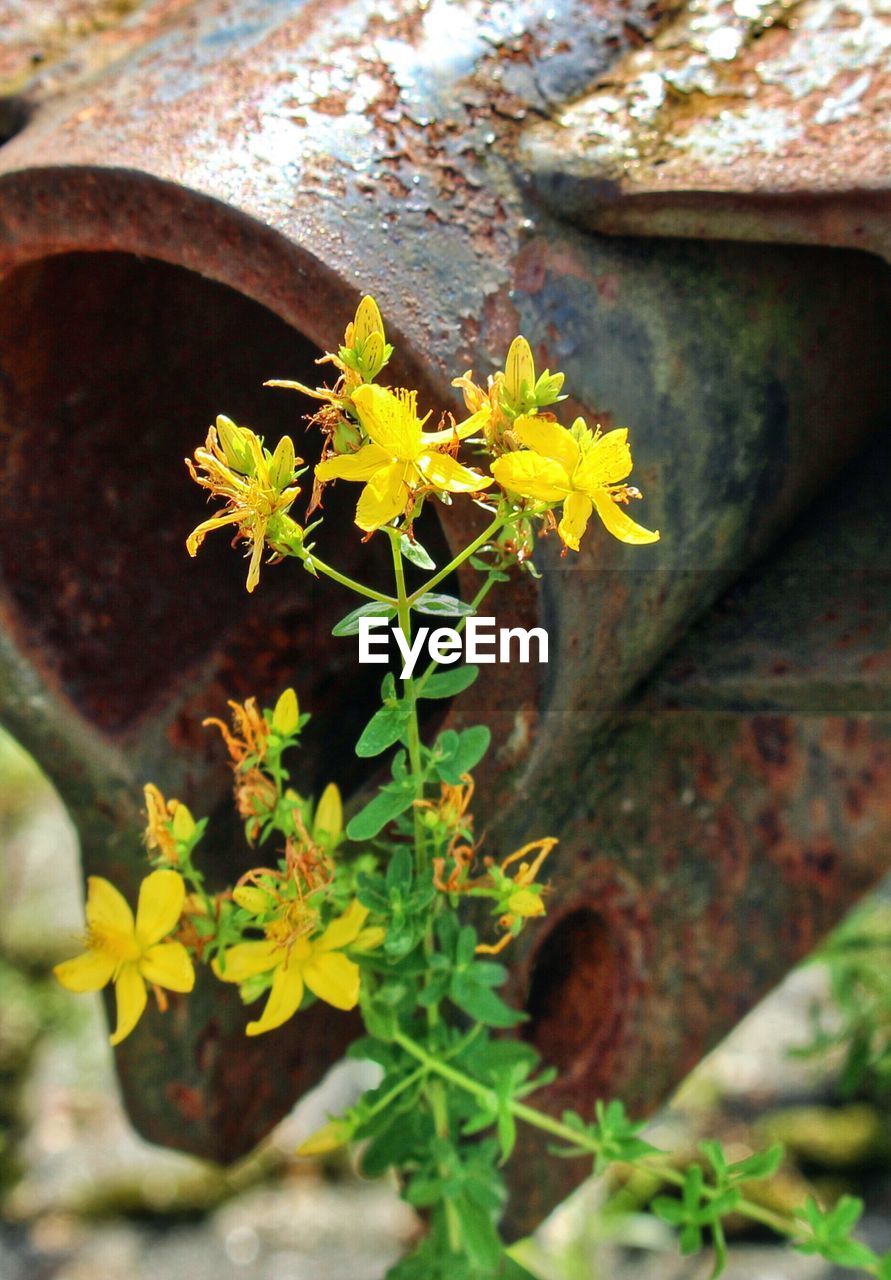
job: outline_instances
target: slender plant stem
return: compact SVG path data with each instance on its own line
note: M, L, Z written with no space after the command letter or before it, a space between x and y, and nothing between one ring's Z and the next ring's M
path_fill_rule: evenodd
M430 591L443 581L472 555L489 541L500 528L508 522L509 516L499 513L489 526L448 564L409 596L409 604L414 605L421 596Z
M444 1061L430 1054L413 1040L402 1033L397 1033L395 1040L403 1049L426 1067L429 1072L438 1075L477 1098L494 1111L497 1107L497 1100L492 1090ZM514 1117L577 1148L583 1148L590 1154L595 1156L601 1153L601 1146L595 1138L580 1132L539 1110L518 1101L511 1101L509 1108ZM804 1224L786 1217L748 1199L742 1197L734 1210L782 1235L790 1237L807 1234ZM648 1155L640 1166L676 1186L683 1187L685 1180L684 1174L667 1161ZM719 1194L716 1188L703 1187L704 1194L711 1196Z
M317 557L314 553L307 553L301 557L308 571L312 572L316 570L347 588L356 594L395 608L398 603L395 599L366 586L343 574Z
M417 695L414 678L409 677L404 680L404 697L409 709L407 732L409 763L415 792L415 801L424 799L424 780L421 756L421 747L417 708ZM400 532L388 527L387 532L390 539L396 585L397 617L405 642L410 645L412 636L411 609L406 587L404 565L400 545ZM413 808L416 864L419 872L424 869L426 862L426 852L421 810L416 802Z

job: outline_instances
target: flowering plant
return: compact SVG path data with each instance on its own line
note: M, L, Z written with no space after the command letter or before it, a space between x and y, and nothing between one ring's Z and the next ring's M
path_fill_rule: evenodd
M473 665L439 670L434 659L418 677L384 678L380 705L355 744L360 758L390 754L389 778L345 824L341 795L332 781L315 800L292 783L290 756L309 717L289 687L271 708L231 702L231 724L213 719L231 759L235 800L250 851L271 850L225 892L209 893L195 857L208 825L150 783L145 789L147 855L153 869L142 884L136 914L109 881L93 876L88 887L86 950L55 969L60 982L78 992L115 984L118 1044L140 1020L151 987L161 1007L192 990L195 964L203 964L256 1008L245 1034L264 1036L319 1000L338 1010L360 1009L366 1032L349 1051L380 1066L379 1084L303 1144L302 1154L320 1154L352 1141L362 1143L365 1172L396 1171L404 1197L426 1215L427 1232L413 1253L393 1267L392 1280L486 1280L529 1275L504 1247L497 1227L506 1196L501 1168L514 1150L518 1121L557 1139L556 1157L588 1159L598 1173L611 1164L644 1164L662 1190L652 1211L677 1226L685 1253L712 1242L717 1276L725 1258L724 1220L737 1212L790 1237L801 1249L891 1280L891 1255L881 1259L849 1236L859 1210L850 1198L826 1213L814 1202L792 1217L768 1209L744 1189L778 1168L779 1148L730 1163L718 1143L703 1144L703 1161L683 1170L644 1140L618 1100L594 1103L587 1118L569 1111L558 1119L527 1100L555 1077L528 1043L503 1035L525 1019L498 994L508 974L496 959L531 922L546 914L552 837L539 835L517 850L487 851L473 833L473 771L489 747L489 728L444 729L428 743L419 732L419 702L458 695L477 679ZM660 538L628 515L640 492L628 484L632 463L627 430L591 428L580 416L567 428L557 420L564 375L537 370L530 345L521 335L512 342L503 367L480 386L469 371L454 380L465 401L465 418L419 416L417 392L380 383L392 352L375 300L363 298L339 348L323 357L338 372L333 387L274 381L317 402L309 422L323 433L322 457L314 469L308 516L322 511L325 487L339 481L361 484L354 520L363 535L388 541L395 585L389 595L356 581L322 559L312 538L322 519L303 526L292 515L305 471L289 436L270 449L256 433L221 415L187 464L193 479L223 504L186 542L193 557L209 532L228 526L248 550L247 591L255 590L264 564L289 559L350 589L362 602L333 628L336 636L356 635L366 617L395 619L409 642L416 614L453 617L462 628L495 585L514 571L533 573L535 536L554 532L567 552L577 553L594 513L611 536L638 547ZM486 527L440 569L415 536L425 502L475 501ZM469 604L435 590L467 562L482 580ZM417 589L407 586L407 563L429 575Z

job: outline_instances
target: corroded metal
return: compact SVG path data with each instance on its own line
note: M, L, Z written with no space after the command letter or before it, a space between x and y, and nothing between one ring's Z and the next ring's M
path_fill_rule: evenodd
M580 557L561 559L555 538L541 545L542 583L515 583L498 602L499 622L541 622L551 630L552 664L542 680L533 667L493 667L449 712L454 725L486 718L496 741L475 808L491 852L544 832L561 835L550 928L538 933L538 959L516 950L516 998L531 1000L533 1033L566 1069L553 1101L587 1109L595 1087L631 1078L634 1101L651 1101L791 963L793 945L753 946L749 974L713 969L685 892L694 881L725 901L712 863L721 851L720 833L670 852L689 815L639 831L620 807L628 771L603 734L630 692L719 594L836 475L888 412L891 378L881 343L890 317L887 281L864 256L795 249L593 240L532 203L517 156L523 126L580 93L628 48L657 31L661 14L637 2L367 4L198 1L183 12L147 4L130 17L140 33L116 62L79 54L91 76L34 88L31 122L0 151L0 658L2 718L51 773L82 834L84 865L133 888L141 869L139 786L148 777L213 818L207 841L211 873L221 880L246 864L227 810L228 773L219 747L196 727L231 695L271 698L292 679L316 719L299 767L305 788L336 778L355 798L368 781L350 751L369 704L351 641L331 641L330 626L351 601L288 566L269 569L248 611L241 565L221 540L189 563L181 543L204 509L180 462L220 409L272 437L296 425L298 402L260 386L266 377L309 377L316 350L335 344L361 289L376 293L401 354L396 376L419 383L426 404L454 404L451 373L491 370L518 329L532 336L540 364L564 369L576 399L564 408L634 428L636 474L649 499L640 517L665 536L645 553L592 536ZM163 1016L149 1013L119 1053L130 1114L147 1135L224 1161L245 1152L342 1050L348 1021L316 1014L248 1043L238 999L221 989ZM710 730L690 714L688 738L651 737L635 711L625 731L639 780L657 741L664 797L684 751L705 740L746 788L739 729ZM657 1001L711 980L724 994L707 1019L664 1039L650 1089L628 1064L655 1048ZM595 1015L575 1048L550 1012L563 935L590 943L574 1001L583 1006L590 971ZM361 548L349 519L354 494L333 491L324 536L328 557L357 572L384 573L375 539ZM832 880L824 897L774 899L822 928L883 861L870 844L870 866ZM621 1021L622 1055L601 1048L614 1018L603 973L628 973L632 991L650 991ZM647 835L667 850L642 898L622 862ZM459 503L423 535L439 556L466 533ZM585 911L628 922L627 942L597 931ZM675 974L675 987L645 987L642 965ZM771 860L753 843L751 886ZM544 1202L518 1189L519 1217ZM677 929L692 939L679 968Z
M531 128L524 139L523 157L543 198L563 215L595 230L613 233L786 241L857 247L891 257L891 175L887 124L891 98L891 15L881 0L695 0L651 42L620 59L590 92L568 106L556 121Z
M563 832L563 856L571 861L573 875L543 933L522 935L514 976L516 996L532 1014L525 1033L561 1072L546 1098L554 1111L619 1091L634 1112L646 1113L834 923L841 909L872 884L891 846L891 581L887 553L891 524L883 497L891 454L884 440L802 517L774 559L739 582L669 656L650 682L614 716L613 729L601 735L578 788L585 796ZM579 1162L544 1161L536 1138L524 1133L515 1170L513 1229L524 1230L568 1193L584 1173Z

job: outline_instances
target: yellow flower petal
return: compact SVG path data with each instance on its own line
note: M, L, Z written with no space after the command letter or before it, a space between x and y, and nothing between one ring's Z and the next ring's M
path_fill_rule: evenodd
M106 953L95 950L90 950L80 955L55 966L53 972L58 981L69 990L76 992L87 992L101 989L112 979L116 966L114 958Z
M261 528L255 527L252 536L252 550L246 584L246 589L250 594L254 591L259 582L261 562L265 544L265 524Z
M223 952L225 967L215 958L212 966L215 974L222 981L240 983L248 979L270 971L282 963L283 952L270 941L264 939L236 944Z
M349 1010L355 1007L359 999L360 971L358 965L340 952L332 951L314 955L304 968L303 976L307 986L318 998L338 1009Z
M606 492L595 490L592 494L592 499L600 517L608 531L620 541L635 545L649 544L659 540L660 536L659 531L650 531L635 523L626 513L623 507L612 500Z
M145 983L135 964L129 963L123 965L115 981L115 990L117 1013L117 1024L115 1032L110 1038L111 1045L117 1045L132 1031L144 1011L147 1000L147 995Z
M505 454L492 463L492 473L499 485L521 496L538 501L555 502L564 498L571 488L568 474L560 464L533 451L522 451Z
M374 531L405 511L409 500L408 478L410 466L402 462L396 462L382 469L367 483L360 496L357 506L355 521L358 526L368 532Z
M134 927L133 915L130 907L123 895L107 880L102 877L92 876L88 878L88 888L85 912L88 925L99 932L110 932L123 935L132 934Z
M579 542L585 531L593 508L592 500L587 495L577 492L568 494L563 507L563 515L558 526L558 534L567 546L575 551L579 551Z
M343 813L341 796L337 785L333 782L328 784L319 800L315 814L313 828L314 837L318 839L324 835L331 839L335 839L340 835L343 825Z
M188 992L193 989L195 980L194 968L186 948L179 942L169 941L154 945L147 950L139 963L139 969L145 980L158 986L177 992Z
M568 429L539 416L523 415L515 420L512 431L524 446L560 464L569 478L573 476L573 472L581 457L579 446Z
M375 384L363 384L352 393L352 399L366 434L392 457L407 461L416 457L421 447L421 425L417 418L414 397L408 393L399 395Z
M366 481L382 468L392 463L394 457L379 445L374 443L368 443L354 453L332 456L316 465L315 474L318 480L325 482L336 479L343 479L351 481Z
M376 949L382 944L386 936L385 929L379 926L373 926L362 930L351 945L356 951L367 952Z
M489 486L493 478L482 475L463 466L448 454L427 450L418 458L418 466L426 482L432 485L438 490L456 493L476 492Z
M211 518L203 522L192 531L186 541L187 552L194 558L207 533L227 525L238 522L243 518L243 511L233 511L226 514Z
M297 1012L303 996L304 986L300 966L292 962L288 965L280 965L275 974L267 1002L260 1019L248 1023L246 1033L252 1037L272 1030L286 1022Z
M453 427L430 432L423 432L422 437L422 445L426 448L434 445L451 443L456 437L460 440L483 431L491 415L491 406L486 404L461 423L457 424Z
M150 947L170 933L179 920L185 898L185 884L178 872L171 870L157 870L144 879L140 888L136 917L136 931L142 948Z
M582 460L573 478L574 487L590 492L595 487L619 483L627 478L632 469L631 451L627 441L628 432L626 428L620 428L607 433L594 442Z
M355 899L343 914L329 924L322 935L313 945L313 952L326 952L342 948L350 944L358 937L369 911Z

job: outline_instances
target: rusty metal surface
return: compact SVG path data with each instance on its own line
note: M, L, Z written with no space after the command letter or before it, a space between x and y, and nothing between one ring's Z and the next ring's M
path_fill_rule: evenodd
M606 232L802 242L859 247L891 257L891 166L888 123L891 100L891 14L883 0L695 0L649 44L626 55L584 96L563 110L556 121L529 129L521 151L543 200L578 223Z
M361 288L377 294L402 353L398 377L418 381L427 402L454 403L447 377L470 366L487 373L519 329L534 339L540 364L564 369L578 399L567 406L604 423L630 423L647 518L665 537L647 556L593 537L580 558L561 560L554 538L542 547L543 583L512 588L498 605L499 622L544 622L552 634L552 666L543 682L528 668L494 668L450 711L455 724L486 717L496 740L477 813L494 850L547 829L563 837L554 919L571 915L597 836L587 815L573 817L580 791L599 796L610 863L642 836L609 809L624 772L600 737L605 720L691 623L887 419L891 378L882 342L889 322L888 274L864 256L793 249L598 241L574 231L531 202L515 150L524 124L575 96L629 47L658 30L660 12L636 2L320 4L202 1L71 93L48 94L26 129L0 150L0 492L0 700L4 720L52 774L81 831L85 867L132 887L141 869L139 786L148 776L214 818L209 840L220 876L243 866L226 808L227 767L195 726L231 692L270 696L292 678L323 729L307 746L300 781L336 780L354 795L366 780L350 757L363 686L349 642L332 643L329 626L351 603L285 567L267 573L247 615L239 561L221 544L188 563L180 542L205 509L182 479L181 457L219 409L272 436L295 425L297 401L260 388L267 376L305 377L315 349L335 343ZM239 1037L245 1014L223 993L212 1010L201 995L192 1020L147 1018L121 1054L129 1109L146 1135L225 1161L247 1151L342 1048L344 1022L294 1023L261 1043L272 1090L257 1094L257 1064ZM665 1071L632 1096L653 1099L729 1017L727 1004L712 1021L664 1043ZM725 985L737 1014L784 971L794 947L753 952L749 982ZM354 572L363 554L348 520L349 493L331 502L325 549ZM776 899L821 924L864 882L857 866L823 900ZM662 864L660 910L693 879L682 860ZM706 960L691 948L676 991L703 979ZM622 1034L629 1054L651 1044L639 1013ZM430 538L459 538L457 505ZM597 1080L568 1072L579 1108ZM671 966L675 925L656 916ZM665 729L666 770L684 754Z
M586 793L557 850L558 907L543 930L520 938L523 959L514 970L515 997L532 1015L526 1033L561 1073L547 1097L554 1112L618 1091L634 1111L647 1113L793 963L814 947L839 914L891 864L891 577L887 554L891 525L883 493L891 461L885 440L868 452L829 501L822 499L799 521L777 557L742 579L683 641L599 743L579 788ZM526 1133L514 1176L511 1225L521 1233L563 1198L585 1173L577 1163L546 1161L536 1139Z

